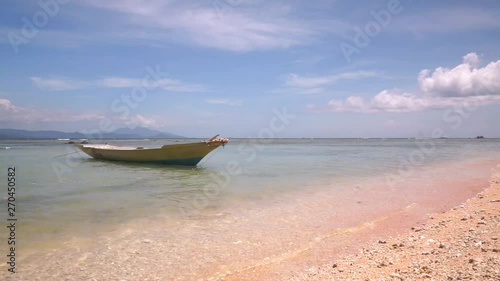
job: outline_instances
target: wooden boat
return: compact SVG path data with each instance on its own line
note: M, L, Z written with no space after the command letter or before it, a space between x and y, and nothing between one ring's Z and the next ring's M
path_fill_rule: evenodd
M221 138L217 135L204 142L179 144L165 145L159 148L127 147L104 144L74 144L83 152L96 159L119 161L133 162L154 163L172 165L184 165L195 166L208 154L220 146L224 146L229 140L226 138Z

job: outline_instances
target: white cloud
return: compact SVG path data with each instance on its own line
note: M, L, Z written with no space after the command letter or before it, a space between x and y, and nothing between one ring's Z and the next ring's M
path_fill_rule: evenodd
M472 107L485 105L500 102L500 61L491 62L483 68L478 68L480 61L479 56L474 53L469 53L463 57L463 63L451 69L439 67L432 73L428 70L422 70L419 75L418 80L422 91L419 95L407 93L397 90L383 90L373 97L369 99L357 96L350 96L344 100L332 99L328 104L326 108L320 109L315 106L307 105L307 108L316 111L351 112L361 112L365 113L378 112L414 112L432 109L438 109L452 107Z
M153 118L148 118L139 114L136 114L129 117L120 119L125 125L131 128L138 127L138 126L143 127L149 127L149 128L153 127L157 127L157 125L156 120L152 119Z
M315 88L326 85L333 84L340 80L354 80L378 76L376 72L370 71L358 71L356 72L349 72L332 75L322 76L311 76L307 77L294 74L289 74L285 81L287 86L305 88Z
M31 77L30 78L31 80L35 86L42 90L57 91L74 90L82 88L86 86L84 82L66 79L51 78Z
M166 91L175 92L202 92L207 90L204 86L195 84L187 84L180 81L178 80L165 78L157 81L156 82L159 88L160 88Z
M480 62L480 58L476 53L472 52L473 53L469 53L463 57L463 63L466 64L467 64L473 67L477 67L478 66Z
M324 88L309 88L311 89L307 89L300 92L302 94L308 95L309 94L318 94L326 92Z
M500 95L500 60L490 63L484 67L478 68L480 62L479 57L476 53L469 53L463 57L463 63L451 69L447 68L439 67L432 72L427 69L421 71L418 78L419 84L422 91L437 96L456 96L491 95Z
M430 102L427 100L419 98L411 94L405 93L401 93L397 91L390 91L384 90L378 94L371 100L370 109L376 111L402 112L415 111L420 111L427 108L432 106Z
M6 99L0 99L0 109L3 111L13 113L21 113L24 111L23 109L16 106L11 103L10 100Z
M344 100L331 100L323 111L344 112L359 112L363 113L384 112L416 112L431 109L438 109L454 107L469 107L471 108L492 103L500 102L500 96L482 96L460 97L418 97L415 95L407 93L403 93L397 90L384 90L369 100L365 100L363 97L351 96Z
M29 124L52 123L66 123L86 121L98 121L104 119L110 120L115 127L127 126L132 127L140 126L147 127L157 127L157 121L153 118L149 118L139 114L132 114L129 116L124 117L109 113L89 112L78 112L62 110L51 110L20 107L13 104L7 99L0 99L0 122L4 122L8 124Z
M81 113L72 112L61 110L41 110L30 108L17 106L11 103L11 101L6 99L0 99L0 121L9 122L19 122L27 124L38 122L65 122L80 121L99 120L105 117L103 116L105 115L91 112Z
M140 1L94 1L80 2L84 5L103 10L110 11L109 16L120 23L108 28L113 30L112 34L122 34L119 38L139 39L143 42L151 41L164 43L169 42L181 42L200 46L240 52L281 48L304 44L311 41L314 36L314 30L309 26L311 22L286 19L290 9L286 8L288 4L260 3L269 8L263 12L247 13L240 7L234 7L221 13L216 1L208 1L205 5L199 2L174 0L166 1L160 0ZM225 1L220 1L227 8ZM238 3L243 6L249 3ZM264 13L270 14L263 18Z
M110 78L105 78L97 81L94 83L95 85L107 88L129 88L138 87L142 86L142 80L140 79L129 78L117 77L108 77Z
M242 103L241 101L226 99L208 99L210 100L205 100L206 103L213 104L223 105L234 106L238 106L242 105Z
M33 84L40 89L54 91L63 91L79 89L91 87L116 88L124 88L143 87L149 90L154 89L161 89L168 92L202 92L206 90L203 85L185 83L179 80L167 78L156 80L146 81L146 85L142 79L118 77L111 77L93 81L78 81L60 78L58 79L35 77L31 77Z

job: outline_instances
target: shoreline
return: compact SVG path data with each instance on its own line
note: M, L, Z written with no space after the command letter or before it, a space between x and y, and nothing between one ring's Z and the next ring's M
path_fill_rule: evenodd
M62 244L63 248L41 252L20 261L20 265L23 270L17 277L23 280L43 280L51 276L53 280L60 280L70 277L75 280L144 280L287 280L332 280L331 276L321 279L324 266L332 260L336 261L380 240L389 241L387 237L400 233L425 220L429 210L440 212L458 204L484 190L491 175L489 168L497 166L491 161L468 161L455 166L432 167L422 174L415 174L417 180L410 178L404 189L381 191L374 182L359 182L361 187L346 189L344 193L318 192L304 192L274 199L264 206L259 204L227 212L216 211L203 218L187 219L183 221L170 221L161 216L124 223L112 231L89 237L77 237ZM422 175L431 176L421 180ZM442 175L443 171L448 171L448 175ZM464 164L468 169L462 171ZM460 177L454 176L459 171Z
M490 182L490 186L465 202L446 211L430 215L428 220L421 224L411 227L410 231L393 237L389 236L367 245L356 254L347 254L320 266L314 266L290 279L295 281L304 280L486 280L500 280L500 164L497 168L493 173Z
M488 188L492 174L490 169L497 166L497 160L483 162L474 160L457 163L451 165L430 167L406 179L404 189L394 188L381 193L378 187L386 183L373 184L366 189L362 182L359 189L350 190L340 198L330 198L325 201L342 206L357 201L356 213L357 221L349 220L350 214L345 212L335 213L332 217L339 226L333 229L325 229L322 235L318 232L312 233L301 249L291 251L286 247L279 252L247 267L237 271L233 270L228 274L211 274L207 280L287 280L293 276L301 276L302 272L337 259L347 256L382 239L385 240L391 236L404 234L411 227L427 222L428 214L445 212L449 209L462 203ZM320 209L324 209L319 217L315 218L322 225L328 224L327 220L320 221L331 212L335 212L339 209L322 205ZM350 277L344 276L338 280L343 280ZM308 211L301 207L300 212ZM333 280L329 277L323 280ZM456 173L461 173L457 178ZM470 174L471 170L477 170ZM386 194L391 197L385 198Z

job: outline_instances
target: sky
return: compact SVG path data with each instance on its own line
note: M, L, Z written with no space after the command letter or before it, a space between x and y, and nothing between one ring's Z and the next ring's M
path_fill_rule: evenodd
M122 127L134 128L139 126L190 137L209 137L215 134L230 137L473 137L500 137L500 14L500 3L496 1L434 1L402 0L350 1L328 0L275 0L151 0L143 1L121 0L47 0L27 1L4 0L0 9L0 128L94 132L106 132Z

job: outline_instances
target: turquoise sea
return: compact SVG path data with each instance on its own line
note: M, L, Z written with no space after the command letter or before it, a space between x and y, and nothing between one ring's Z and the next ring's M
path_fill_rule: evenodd
M199 222L216 231L220 221L211 219L218 216L236 216L243 219L249 214L256 214L277 204L293 201L307 206L306 195L321 192L328 195L343 194L359 188L382 194L407 185L407 180L417 178L420 171L430 167L445 167L452 164L485 159L495 161L500 159L500 139L232 139L229 144L211 153L196 167L145 165L95 160L77 152L73 146L54 140L0 140L1 183L5 187L1 189L4 203L7 195L7 167L16 167L16 216L18 220L18 234L20 247L26 253L46 252L50 249L60 249L72 239L84 237L97 237L102 234L110 233L123 226L155 221L180 228L186 225ZM112 144L132 146L154 147L170 143L200 141L200 139L162 140L107 140ZM6 220L6 205L2 203L1 219ZM467 174L459 171L456 177ZM361 204L352 203L352 209ZM298 213L303 212L300 208L295 208Z

